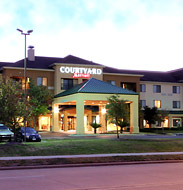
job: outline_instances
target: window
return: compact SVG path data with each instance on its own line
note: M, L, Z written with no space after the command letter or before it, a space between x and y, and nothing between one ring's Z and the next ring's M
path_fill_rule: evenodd
M172 88L172 92L176 94L180 94L180 86L173 86Z
M116 85L116 81L111 80L107 80L107 82L113 85Z
M154 100L154 107L161 108L161 100Z
M144 84L140 84L140 92L146 92L146 85Z
M78 80L76 79L61 79L61 90L67 90L77 85L78 84Z
M181 119L173 119L173 127L181 127Z
M143 109L146 105L146 100L140 100L140 104Z
M161 93L161 85L153 85L153 92L156 93Z
M173 108L180 108L180 101L173 101Z
M38 86L42 85L47 86L47 78L45 77L37 77L37 84Z
M136 92L136 83L126 82L121 82L121 87L126 89L131 90Z

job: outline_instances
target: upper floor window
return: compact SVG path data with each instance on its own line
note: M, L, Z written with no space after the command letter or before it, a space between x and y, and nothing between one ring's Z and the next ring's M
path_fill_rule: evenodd
M107 82L113 85L116 85L116 81L112 80L107 80Z
M176 94L180 94L180 86L173 86L172 88L172 92Z
M161 85L153 85L153 92L156 93L161 93Z
M38 86L41 85L47 86L47 78L45 77L37 77L37 84Z
M140 100L140 104L143 109L146 105L146 100Z
M140 92L146 92L146 85L144 84L140 84Z
M180 108L180 101L173 101L173 108Z
M121 82L121 87L126 89L131 90L136 92L136 83L128 82Z
M73 87L78 84L78 80L76 79L61 79L61 90L67 90Z
M154 100L154 107L161 108L161 100Z

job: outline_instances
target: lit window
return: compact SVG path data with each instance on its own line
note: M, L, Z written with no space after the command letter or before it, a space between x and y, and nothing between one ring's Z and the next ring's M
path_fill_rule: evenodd
M161 93L161 85L153 85L153 92L156 93Z
M140 92L146 92L146 85L144 84L140 84Z
M154 107L161 108L161 100L154 100Z
M176 94L180 94L180 86L173 86L172 88L172 92Z
M146 105L146 100L140 100L140 104L143 109Z
M37 77L37 85L39 86L40 85L47 86L47 78L45 77Z
M180 101L173 101L173 108L180 108Z
M173 127L181 127L181 119L173 119Z
M26 83L26 88L29 89L29 86L30 78L27 78ZM25 89L25 80L26 79L22 78L22 89Z

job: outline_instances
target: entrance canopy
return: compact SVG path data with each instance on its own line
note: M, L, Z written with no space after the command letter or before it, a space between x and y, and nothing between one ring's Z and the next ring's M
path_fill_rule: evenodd
M95 105L99 106L100 118L100 123L104 125L106 123L105 120L105 115L102 114L102 108L104 108L108 101L108 98L113 95L119 95L120 98L127 101L130 105L130 127L131 131L137 133L139 132L138 121L138 94L135 92L115 86L107 82L101 81L94 78L92 78L70 89L65 91L58 94L54 97L53 106L53 123L52 123L54 132L55 131L59 131L59 105L76 105L76 133L79 134L85 134L84 123L84 106L87 105Z

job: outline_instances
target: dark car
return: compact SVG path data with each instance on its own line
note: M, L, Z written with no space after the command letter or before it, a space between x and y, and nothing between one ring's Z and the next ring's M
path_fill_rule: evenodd
M37 131L30 127L26 127L26 141L32 141L41 142L41 137L38 133ZM25 133L25 127L22 127L18 129L17 132L17 138L19 141L21 141L19 140L24 141Z
M4 140L8 140L10 142L14 137L14 133L12 132L11 131L8 127L3 124L0 124L0 142L2 142Z

